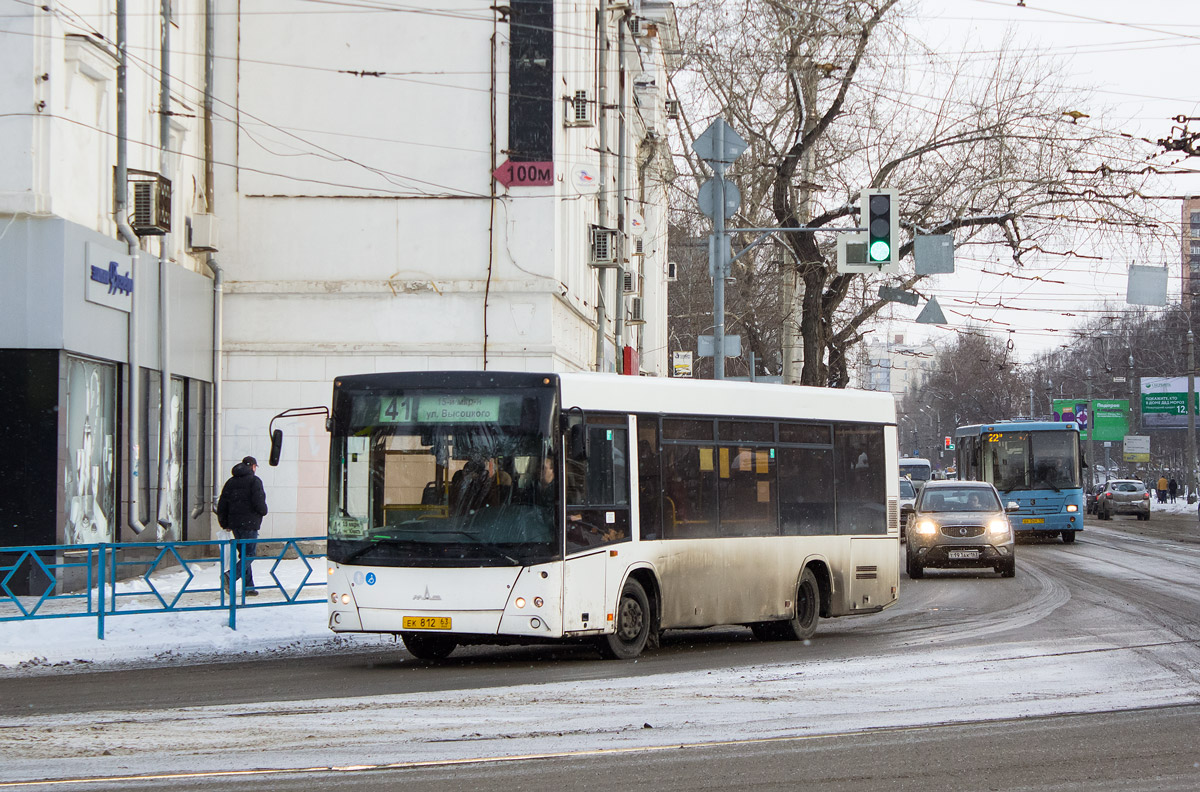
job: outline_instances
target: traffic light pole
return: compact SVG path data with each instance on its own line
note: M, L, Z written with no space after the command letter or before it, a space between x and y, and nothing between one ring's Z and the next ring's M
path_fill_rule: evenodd
M724 216L725 200L725 179L726 163L718 160L710 163L715 173L714 185L715 191L714 231L710 243L710 270L713 274L714 316L713 344L714 348L714 379L720 380L725 378L725 299L724 288L730 265L729 258L729 245L726 237ZM717 151L724 151L724 125L718 125L715 129Z

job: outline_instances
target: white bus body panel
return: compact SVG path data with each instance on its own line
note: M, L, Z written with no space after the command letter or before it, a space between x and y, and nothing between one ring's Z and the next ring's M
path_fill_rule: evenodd
M465 568L408 568L357 566L345 567L331 563L333 571L329 578L330 606L330 628L336 631L402 632L404 617L450 617L452 634L505 635L551 638L562 636L561 592L562 588L561 565L547 564L525 568L503 567ZM350 604L344 604L339 600L342 593L349 594ZM539 607L534 603L539 597L543 604ZM518 599L523 600L523 607L518 607Z
M605 549L569 558L564 564L564 586L563 590L564 620L563 628L565 633L602 632L607 628L606 616L609 611L607 593L612 588L606 585L609 553Z

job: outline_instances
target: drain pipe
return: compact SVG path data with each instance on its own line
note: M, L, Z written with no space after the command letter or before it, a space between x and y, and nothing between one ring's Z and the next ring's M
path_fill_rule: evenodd
M626 201L626 160L627 154L626 99L627 84L626 77L626 44L625 33L632 15L626 10L622 13L618 26L618 140L616 197L617 205L617 255L614 321L614 329L616 353L616 370L624 375L625 318L624 280L626 253L627 210Z
M213 344L212 375L212 426L213 443L211 459L211 503L214 510L221 484L222 416L222 379L221 375L223 326L223 272L213 252L206 256L206 264L213 274L213 322L212 326ZM215 18L214 0L205 0L205 47L203 108L205 186L206 210L214 214L215 189L213 139L213 97ZM201 501L192 513L193 518L198 518L203 511L204 505Z
M114 212L120 237L127 243L130 257L136 267L139 248L138 239L127 220L127 96L127 57L126 0L116 0L118 65L117 72L117 153L115 201ZM128 462L129 502L127 522L134 535L140 535L146 527L140 520L140 484L138 467L140 424L140 370L137 357L137 344L138 338L137 279L135 273L135 288L132 295L128 323L128 445Z
M174 484L169 478L172 451L171 438L172 413L171 406L172 385L170 363L171 336L170 332L169 257L172 235L168 232L159 239L159 294L158 331L160 354L159 462L157 485L157 522L160 526L159 539L163 539L172 526L170 505L174 499ZM159 106L160 136L160 172L164 178L168 178L170 133L170 26L171 0L161 0L160 90Z

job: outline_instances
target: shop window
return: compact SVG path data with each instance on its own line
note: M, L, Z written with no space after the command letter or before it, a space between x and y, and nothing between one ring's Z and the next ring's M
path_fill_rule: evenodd
M66 360L67 376L66 415L66 450L64 480L65 497L64 510L66 524L64 541L69 544L88 544L113 542L117 525L116 480L117 441L116 430L117 379L115 365L67 356Z

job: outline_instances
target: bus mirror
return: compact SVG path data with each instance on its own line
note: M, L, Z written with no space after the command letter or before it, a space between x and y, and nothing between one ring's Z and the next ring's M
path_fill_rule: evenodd
M587 440L587 431L586 426L582 423L572 423L568 429L568 457L575 461L585 461L588 455Z
M271 434L271 444L269 460L269 465L274 467L278 465L281 452L283 433L281 429L275 429Z

